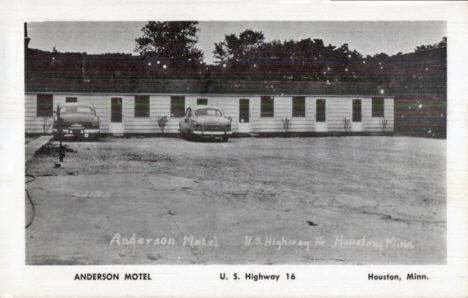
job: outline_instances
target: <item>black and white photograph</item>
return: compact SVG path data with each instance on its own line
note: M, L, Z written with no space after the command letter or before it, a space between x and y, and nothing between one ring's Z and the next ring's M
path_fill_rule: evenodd
M468 99L468 38L467 2L457 1L252 0L248 1L86 0L0 1L0 251L0 297L468 297Z
M26 265L191 264L346 264L446 264L446 160L447 42L445 22L235 22L150 21L146 22L45 22L25 24L25 59L26 207Z

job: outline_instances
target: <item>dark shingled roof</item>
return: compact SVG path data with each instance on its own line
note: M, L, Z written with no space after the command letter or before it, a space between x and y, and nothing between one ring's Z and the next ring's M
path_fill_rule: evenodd
M36 93L101 93L158 94L191 94L282 95L382 95L381 90L384 90L384 95L406 98L424 98L445 99L447 87L446 56L446 48L442 47L384 58L381 65L375 58L370 59L364 68L353 65L355 71L348 73L338 71L329 75L312 65L295 68L275 61L263 64L261 69L254 70L246 66L232 65L225 68L218 65L209 65L176 61L162 62L153 57L142 57L129 54L109 54L89 55L85 53L69 53L49 52L27 48L25 52L25 92ZM341 61L327 61L332 64Z
M376 95L380 94L380 90L385 88L377 84L369 83L361 83L333 82L329 84L325 82L299 81L285 81L245 80L227 80L215 79L211 80L199 79L179 79L141 78L137 79L125 78L52 78L35 76L26 79L26 92L52 92L89 93L129 93L142 94L146 93L157 94L254 94L277 95L285 94L290 95L300 94L304 95L308 94L333 95Z
M148 61L128 54L87 55L86 53L58 53L46 52L34 49L26 49L25 92L34 93L54 93L58 92L77 93L111 93L154 94L228 94L289 95L381 95L381 89L385 90L386 97L392 93L382 78L369 76L356 79L339 77L326 79L314 73L283 73L277 67L272 73L258 74L247 72L226 71L214 66L207 65L200 68L196 67L192 69L183 65L174 64L166 70L155 71L153 67L148 67Z

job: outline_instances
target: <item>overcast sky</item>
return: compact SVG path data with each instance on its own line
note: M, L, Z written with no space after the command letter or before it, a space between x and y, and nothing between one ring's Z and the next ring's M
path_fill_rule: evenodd
M204 52L204 62L213 63L213 43L224 40L224 35L233 33L238 34L247 28L263 32L267 41L277 39L282 41L291 39L298 40L307 38L316 39L323 39L325 45L331 44L338 47L347 42L350 49L356 50L365 56L383 52L392 55L400 52L407 53L413 51L416 46L438 43L446 33L446 22L430 22L426 21L416 22L303 22L290 21L247 22L243 21L235 22L210 22L204 21L199 23L199 42L197 46ZM31 39L29 46L33 48L50 51L55 47L59 52L85 52L89 54L110 53L134 53L135 39L142 35L141 29L147 22L44 22L42 23L28 23L28 35Z

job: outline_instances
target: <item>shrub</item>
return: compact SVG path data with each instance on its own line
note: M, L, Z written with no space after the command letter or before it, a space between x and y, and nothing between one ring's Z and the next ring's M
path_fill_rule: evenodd
M384 131L385 133L387 125L388 121L384 118L381 118L380 123L380 127L383 133Z
M290 126L291 122L288 118L284 118L286 119L282 119L283 127L283 128L285 131L286 132L287 132Z
M44 118L43 119L43 133L47 133L52 128L53 124L53 118L46 117Z
M164 132L164 130L166 125L168 121L168 120L167 116L158 116L158 125L159 127L162 132L163 134Z
M350 119L345 118L343 119L344 127L345 132L349 131L350 127Z

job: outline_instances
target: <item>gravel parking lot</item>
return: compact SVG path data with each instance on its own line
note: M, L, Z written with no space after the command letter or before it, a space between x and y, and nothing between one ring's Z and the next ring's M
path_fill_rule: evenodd
M66 142L68 152L61 168L53 167L59 156L51 150L44 150L26 164L26 173L36 176L36 180L26 185L36 208L34 222L26 231L26 264L348 264L446 264L446 140L400 137L331 137L326 138L251 138L231 139L227 142L195 142L174 138L109 138L94 142ZM26 221L32 217L31 208L26 204Z

